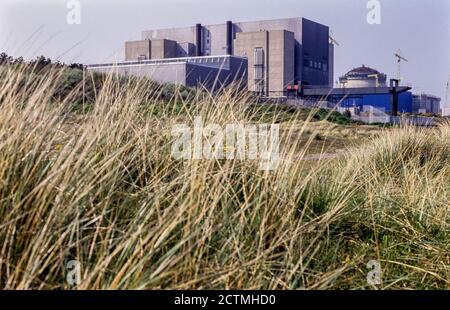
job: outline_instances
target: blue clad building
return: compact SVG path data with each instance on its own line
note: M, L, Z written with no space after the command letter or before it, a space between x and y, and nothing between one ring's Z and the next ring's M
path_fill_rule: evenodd
M390 114L392 111L392 96L389 91L391 89L387 88L382 92L376 93L370 93L374 90L367 87L367 94L352 94L355 90L347 89L347 94L335 95L331 101L339 105L344 108L356 108L362 111L365 106L371 106L380 111ZM399 94L399 100L398 113L412 113L413 111L412 107L413 97L411 92L408 91L403 93Z
M343 76L339 78L340 87L334 88L311 88L303 90L306 98L315 101L327 102L330 106L341 108L358 112L370 109L379 113L391 114L393 112L394 102L393 92L394 88L386 84L387 79L386 75L372 68L363 66L351 70ZM398 86L394 89L398 92L398 113L413 113L413 96L409 87L403 86Z

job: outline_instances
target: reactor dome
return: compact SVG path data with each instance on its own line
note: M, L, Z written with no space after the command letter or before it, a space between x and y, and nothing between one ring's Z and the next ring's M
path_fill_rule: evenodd
M387 78L385 74L379 72L379 71L369 67L363 66L355 68L348 72L343 76L338 79L342 87L349 88L377 87L385 87Z

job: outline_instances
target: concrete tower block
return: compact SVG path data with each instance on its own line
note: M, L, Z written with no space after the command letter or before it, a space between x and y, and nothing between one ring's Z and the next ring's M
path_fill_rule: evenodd
M257 70L255 66L256 59L255 58L255 49L261 48L263 52L263 72L262 77L264 81L264 93L268 95L268 87L269 79L267 78L268 70L268 58L267 56L269 40L269 35L268 31L259 31L257 32L241 32L236 34L235 47L235 55L248 58L248 89L251 91L257 91L257 83L255 79L255 71Z
M177 58L177 42L172 40L164 39L153 39L155 40L151 40L151 53L152 59Z
M151 59L152 55L151 54L151 41L149 40L141 40L137 41L129 41L125 43L125 60L128 61L135 61L140 59L142 60L147 59Z
M255 50L262 47L264 56L264 62L263 66L264 70L264 94L272 96L283 96L286 91L286 85L295 83L295 37L293 32L282 30L274 30L272 31L244 32L236 33L235 50L235 55L248 58L248 83L250 91L257 91L256 73L257 69L255 65Z
M286 30L275 30L269 32L269 68L268 72L269 82L269 93L273 96L282 96L285 94L288 84L294 84L295 72L295 42L294 33Z

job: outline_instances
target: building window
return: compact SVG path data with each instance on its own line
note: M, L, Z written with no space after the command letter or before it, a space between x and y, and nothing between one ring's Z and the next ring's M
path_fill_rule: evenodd
M322 69L322 65L319 61L318 66L319 67L317 68Z
M313 61L311 59L309 62L309 65L312 69L313 65Z
M146 55L139 55L138 57L138 61L142 61L147 59Z

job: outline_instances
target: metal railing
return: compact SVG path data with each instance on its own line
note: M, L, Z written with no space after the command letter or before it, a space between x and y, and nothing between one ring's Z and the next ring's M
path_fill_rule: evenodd
M131 61L120 62L114 63L96 64L88 65L87 68L90 69L94 68L111 67L130 66L143 65L158 65L167 64L186 63L190 63L207 66L226 69L230 67L230 57L239 58L245 58L243 57L234 56L228 55L221 55L219 56L207 56L185 57L176 58L156 59L145 60Z

